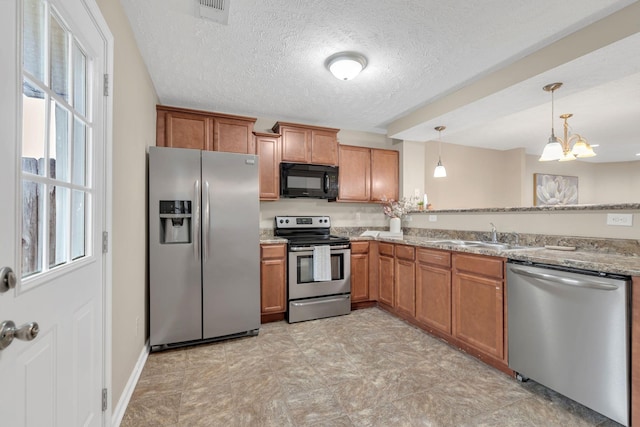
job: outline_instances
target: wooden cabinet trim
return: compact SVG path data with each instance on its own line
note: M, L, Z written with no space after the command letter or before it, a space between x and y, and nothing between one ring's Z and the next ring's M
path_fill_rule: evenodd
M411 246L403 245L395 245L395 254L396 258L401 259L412 261L416 260L415 259L415 247Z
M261 247L261 259L282 258L286 258L286 244L262 244Z
M467 254L453 253L453 268L458 271L463 271L470 272L477 275L502 279L504 278L504 259L496 257L472 254Z
M368 253L369 251L369 242L367 241L354 241L352 242L351 243L351 252L352 254L361 253Z
M381 242L378 245L378 251L381 257L382 256L386 256L393 257L394 255L394 244Z
M340 129L324 127L310 125L295 123L277 121L272 128L273 132L280 133L279 128L283 127L287 127L312 130L333 132L336 133L340 131Z
M416 255L418 262L425 264L429 264L442 267L451 268L451 259L452 255L450 251L434 250L431 249L417 248Z
M245 116L234 115L223 113L214 112L201 110L189 109L180 107L176 107L158 104L156 107L156 111L175 112L187 114L191 115L196 114L229 119L236 119L246 121L250 121L254 123L257 121L257 118Z

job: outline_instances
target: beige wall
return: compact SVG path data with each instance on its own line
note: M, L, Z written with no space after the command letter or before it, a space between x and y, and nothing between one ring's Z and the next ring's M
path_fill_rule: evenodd
M435 209L441 209L474 208L520 206L520 195L521 191L520 170L522 163L523 149L501 151L443 143L441 151L442 162L447 172L447 178L433 178L433 172L438 160L438 143L434 141L425 142L425 186L429 201Z
M149 145L155 145L155 107L157 96L134 39L130 26L119 1L115 0L96 0L114 37L113 116L113 227L111 246L113 264L112 281L112 408L116 405L133 370L146 341L146 223L146 150Z

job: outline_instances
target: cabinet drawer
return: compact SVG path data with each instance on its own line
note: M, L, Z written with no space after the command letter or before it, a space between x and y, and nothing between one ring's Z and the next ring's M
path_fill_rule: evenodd
M483 256L471 255L453 254L453 265L456 270L469 272L475 275L479 275L493 278L502 279L504 274L504 266L503 259L499 258Z
M396 258L412 261L415 259L415 248L410 246L400 245L396 245Z
M379 254L381 255L394 257L394 245L390 243L385 243L381 242L380 244L379 242Z
M365 254L369 252L369 242L351 242L351 253L354 254Z
M286 244L275 244L273 245L261 245L261 258L264 259L285 258L286 254Z
M451 267L451 252L425 249L417 249L417 257L418 261L425 264L429 264L448 268Z

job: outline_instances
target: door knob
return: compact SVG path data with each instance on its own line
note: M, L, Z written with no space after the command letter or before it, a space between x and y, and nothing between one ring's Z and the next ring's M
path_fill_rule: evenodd
M0 270L0 293L3 293L11 289L15 288L16 282L16 275L10 267L2 267Z
M32 322L24 324L17 328L13 321L3 321L0 325L0 351L7 347L13 342L14 338L25 341L31 341L38 335L39 327L36 322Z

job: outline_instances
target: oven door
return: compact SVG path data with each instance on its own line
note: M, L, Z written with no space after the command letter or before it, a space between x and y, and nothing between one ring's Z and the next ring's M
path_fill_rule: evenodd
M314 281L313 262L313 248L306 247L300 248L293 247L289 249L288 270L289 296L289 300L339 294L350 293L350 249L343 246L337 246L341 249L331 249L330 255L331 263L331 281Z

